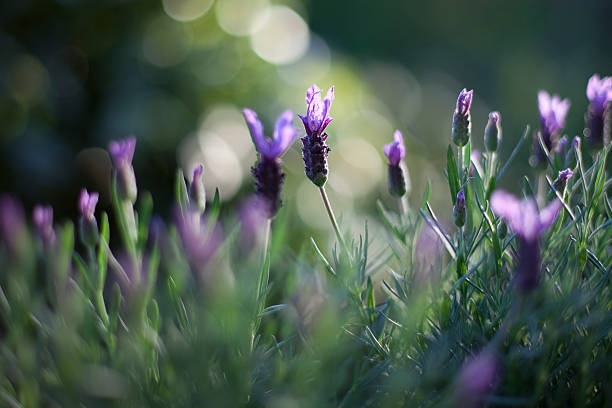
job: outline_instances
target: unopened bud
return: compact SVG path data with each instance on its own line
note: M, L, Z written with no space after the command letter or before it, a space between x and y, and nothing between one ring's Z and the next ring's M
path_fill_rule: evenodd
M120 200L127 200L134 204L137 197L137 186L132 162L136 140L133 136L120 141L111 141L109 145L109 151L116 171L117 189L117 193Z
M206 206L206 194L202 176L203 174L203 165L198 165L194 170L192 180L189 187L189 196L190 202L198 208L200 212L204 213Z
M462 188L458 193L456 202L453 213L455 225L458 227L463 227L465 223L466 213L466 207L465 194Z
M98 193L93 193L89 194L86 189L82 189L79 201L79 211L81 215L79 221L79 231L81 240L84 245L92 247L95 246L98 241L99 233L97 222L95 216L95 210L99 197Z
M496 111L489 113L489 119L487 124L485 128L484 141L486 149L490 152L494 152L497 150L499 143L501 139L501 134L500 113Z
M473 91L468 91L464 88L460 93L459 97L458 97L456 109L453 116L452 129L452 139L455 144L460 147L465 145L468 143L471 133L470 109Z
M573 173L571 169L567 168L567 169L559 171L558 176L554 181L553 184L554 188L558 191L562 193L565 189L567 182L573 175Z

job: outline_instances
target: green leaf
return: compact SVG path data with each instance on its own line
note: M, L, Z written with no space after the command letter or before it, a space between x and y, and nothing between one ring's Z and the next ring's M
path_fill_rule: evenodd
M313 246L316 253L324 264L327 270L331 275L335 277L336 273L331 265L320 250L315 241L311 236L310 240Z
M186 184L186 180L182 169L178 168L176 173L175 182L175 197L176 201L181 209L186 208L189 203L189 199L188 192Z
M102 213L101 221L100 244L98 250L97 260L98 266L98 272L96 290L101 292L103 290L105 282L108 262L107 261L108 257L108 253L107 253L110 234L108 216L106 212Z
M138 222L138 248L142 251L145 247L147 242L149 227L150 220L153 208L153 201L151 193L146 191L141 194L139 199Z
M447 151L447 170L449 186L451 197L451 201L453 205L455 205L457 196L459 189L460 184L455 157L453 150L449 143Z

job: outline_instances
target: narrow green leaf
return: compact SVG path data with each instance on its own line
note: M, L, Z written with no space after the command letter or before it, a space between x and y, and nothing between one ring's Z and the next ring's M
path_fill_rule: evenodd
M182 169L178 168L176 173L175 182L175 197L176 201L181 209L186 208L189 203L189 197L184 174Z
M451 197L451 201L453 205L456 203L456 199L460 184L455 157L453 150L449 143L447 151L447 170L449 186Z

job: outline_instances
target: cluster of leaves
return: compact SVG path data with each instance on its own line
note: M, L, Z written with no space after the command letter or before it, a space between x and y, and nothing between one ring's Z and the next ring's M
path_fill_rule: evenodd
M497 405L607 405L612 399L611 279L612 207L607 192L612 180L606 178L606 161L610 146L594 154L590 167L578 148L574 175L564 189L557 191L545 171L537 173L538 189L527 176L523 180L523 194L539 198L540 204L557 197L564 202L562 213L542 239L541 285L531 293L516 291L512 279L518 256L516 238L489 209L489 197L529 134L527 130L503 167L494 153L484 153L482 163L471 160L470 143L456 150L449 145L447 175L453 205L461 187L466 193L466 226L450 231L441 224L429 202L429 185L418 209L401 204L397 213L379 203L378 208L387 233L388 247L378 254L369 254L368 230L358 239L343 238L330 255L313 240L296 257L288 254L282 243L289 230L288 214L281 212L273 223L269 241L249 238L239 223L227 216L225 237L206 266L191 263L175 225L151 228L152 198L146 193L140 194L138 211L127 211L114 193L114 211L121 248L138 266L131 273L110 250L111 231L107 214L101 213L99 241L93 248L76 244L73 223L57 226L57 245L49 249L23 224L0 248L0 404L17 407L52 406L409 406L466 405L461 387L470 386L458 380L463 366L483 349L490 348L497 361L495 373L478 403ZM218 228L221 204L217 196L205 213L208 231ZM176 191L178 208L186 208L189 197L180 171ZM560 169L556 155L545 150L553 177ZM120 273L141 275L121 280Z

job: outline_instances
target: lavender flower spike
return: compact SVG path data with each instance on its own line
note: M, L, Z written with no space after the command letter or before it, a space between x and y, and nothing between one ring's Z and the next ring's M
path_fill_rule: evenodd
M79 223L80 236L83 243L88 246L93 246L97 243L99 235L98 227L95 215L95 209L99 198L99 194L95 192L89 194L87 190L83 189L80 195L78 205L80 214Z
M453 116L452 129L452 139L455 144L460 147L465 145L468 143L471 133L471 123L470 110L473 94L473 90L468 91L465 87L460 93L457 101L456 108Z
M394 140L392 143L384 145L383 150L389 161L388 168L388 184L390 193L395 196L400 197L404 195L407 191L406 181L404 173L404 170L400 164L405 156L405 147L402 134L398 129L394 133Z
M465 223L466 213L466 202L464 190L460 189L458 192L456 202L453 211L454 222L457 227L463 227Z
M573 176L573 172L571 169L567 168L567 169L559 171L558 176L555 180L554 179L553 185L557 191L563 193L564 190L567 184L567 181Z
M469 407L478 407L482 406L482 398L488 394L493 389L498 372L498 362L493 352L485 350L468 360L462 367L457 378L456 383L455 401L456 406Z
M263 127L255 112L249 109L243 109L243 114L250 129L251 136L257 150L260 154L260 158L252 169L256 184L256 195L263 199L267 203L268 209L268 216L273 217L276 213L282 204L280 194L285 175L282 171L280 157L288 148L294 140L297 134L296 130L293 127L293 113L289 110L282 113L276 121L274 133L272 139L264 137Z
M549 151L555 151L559 136L565 125L565 119L571 104L569 99L562 99L557 95L551 96L548 92L541 90L538 94L538 106L540 118L540 133L546 147ZM545 162L545 154L540 145L537 134L534 135L533 152L533 164L537 166Z
M506 221L519 238L519 262L516 273L516 280L519 290L528 291L537 287L539 281L540 261L539 239L545 229L552 224L562 205L560 201L556 199L540 212L534 200L529 198L521 200L502 190L497 190L491 195L490 203L492 211Z
M132 165L132 161L134 153L136 141L135 137L128 137L127 139L119 141L111 141L109 144L109 150L117 175L117 192L121 200L128 200L133 203L136 201L137 195L137 186L134 171Z
M198 208L201 213L205 212L206 204L206 193L203 181L203 167L200 163L194 170L192 179L190 183L188 192L190 200L193 205Z
M591 146L599 148L608 143L610 139L610 103L612 100L612 77L608 77L600 78L596 73L589 79L586 91L587 97L590 102L587 112L585 116L586 127L584 131L584 135Z
M53 208L49 206L36 205L33 210L33 222L36 229L42 242L45 247L49 247L53 246L55 239L55 232L53 226Z
M301 139L303 143L303 158L305 165L305 174L316 186L321 187L325 185L328 176L327 157L330 149L325 142L327 135L324 131L328 125L333 119L329 115L329 110L334 97L334 87L332 86L323 100L321 100L321 91L316 85L312 85L307 91L306 96L307 111L305 116L298 115L301 119L305 129L306 135Z

